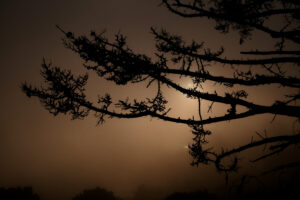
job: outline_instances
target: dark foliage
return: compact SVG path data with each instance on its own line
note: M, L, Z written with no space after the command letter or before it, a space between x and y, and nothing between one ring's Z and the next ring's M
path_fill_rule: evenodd
M261 181L258 177L254 176L243 176L240 181L240 182L235 185L231 190L232 192L229 199L257 200L272 199L272 200L289 199L297 199L297 195L299 197L298 191L299 185L299 173L294 169L288 171L293 171L291 176L284 176L287 174L282 171L278 174L272 174L272 176L276 178L274 182L278 182L278 184L270 183L265 183Z
M75 77L71 72L62 70L58 67L53 67L44 61L41 73L46 83L46 87L38 88L23 83L23 90L29 97L34 96L38 97L45 108L55 115L61 113L71 115L73 119L83 118L91 112L95 113L99 123L103 123L106 117L113 118L136 118L148 116L171 122L185 124L191 128L194 135L194 142L190 147L190 153L194 159L192 164L197 165L201 163L214 163L218 170L227 172L237 169L238 159L235 154L263 145L267 145L267 153L256 159L255 162L283 151L292 145L299 145L300 133L287 133L274 137L261 137L261 140L254 141L228 151L216 152L206 147L207 137L211 132L205 129L204 125L225 121L240 119L261 114L281 115L294 118L297 122L300 117L300 107L298 106L300 82L299 76L300 52L299 46L300 40L300 5L298 0L232 0L228 1L220 0L162 0L162 5L175 14L187 18L199 18L203 17L216 22L215 29L227 35L232 31L238 31L241 45L259 30L274 40L274 48L267 50L256 49L247 51L241 51L237 59L231 59L224 56L225 47L216 52L204 46L204 42L193 41L188 45L180 36L171 34L164 30L150 29L156 41L156 51L152 57L136 53L127 45L126 37L121 34L116 35L114 41L110 41L101 33L91 32L89 36L76 36L71 32L66 32L58 26L58 29L65 35L64 45L76 53L83 59L85 68L96 73L101 77L118 85L133 83L147 82L149 87L157 84L157 93L155 97L142 100L120 100L114 101L109 94L99 97L98 102L91 102L86 97L84 87L88 79L87 75ZM167 86L187 97L198 101L199 106L198 111L200 116L184 119L179 116L170 116L168 102L163 93L162 86ZM237 89L237 87L263 87L268 85L276 85L280 87L285 87L293 91L282 99L263 105L248 100L247 89ZM212 93L206 92L202 86L208 82L213 82L218 86L224 87L232 92L216 91ZM193 88L185 88L169 76L189 77L194 83ZM232 76L216 76L212 71L214 65L223 65L225 71L231 72ZM214 103L222 104L229 109L221 115L214 115L213 110ZM202 117L203 111L200 104L205 101L211 103L207 114L211 116L206 118ZM224 159L231 156L235 157L231 163L223 163ZM272 25L280 20L280 27L276 29ZM237 108L242 106L242 110Z
M38 200L40 199L38 195L34 193L31 187L27 187L21 188L22 187L11 188L7 188L1 187L0 190L0 199L3 200Z
M114 196L113 192L109 191L108 191L105 189L97 187L97 188L85 190L79 194L72 198L72 200L116 200L118 199Z
M217 200L216 196L205 191L197 191L188 193L181 192L177 192L172 194L165 198L165 200Z

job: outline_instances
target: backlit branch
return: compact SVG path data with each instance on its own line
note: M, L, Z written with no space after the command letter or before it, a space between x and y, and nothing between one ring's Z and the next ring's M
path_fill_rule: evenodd
M164 5L172 12L177 15L188 18L201 17L206 17L209 19L214 19L216 22L216 29L226 33L228 32L230 25L234 29L240 30L241 42L250 35L250 32L255 29L262 31L268 34L273 38L285 38L299 44L300 40L299 34L300 32L299 28L292 31L279 31L273 30L263 25L272 15L292 15L296 21L300 19L298 12L300 11L299 4L290 2L294 8L288 8L280 1L276 2L282 7L279 9L275 9L273 4L267 1L250 1L246 3L241 1L200 1L196 0L192 1L180 0L163 0Z
M236 65L260 65L280 63L300 63L300 57L293 57L295 56L287 57L276 57L261 59L243 59L245 60L239 59L238 60L232 59L222 58L219 56L223 54L223 49L219 52L213 53L208 49L203 49L203 43L199 44L193 42L190 46L184 44L181 38L177 36L168 34L167 32L163 30L159 33L153 27L151 30L154 35L157 42L156 46L159 51L172 54L174 56L181 56L185 55L193 58L197 58L203 61L211 62L215 62L223 64ZM199 53L199 49L205 52L203 54Z
M172 12L183 17L206 17L216 22L216 29L227 34L231 29L238 30L240 35L240 44L252 34L254 30L261 30L277 42L273 49L267 50L241 51L238 58L230 59L224 56L225 47L221 47L218 51L214 52L204 46L204 42L193 41L189 44L185 43L182 37L171 34L164 30L158 30L150 28L156 42L156 51L150 56L134 52L128 45L125 36L117 33L112 41L105 37L104 32L98 33L91 31L90 36L76 36L71 32L67 32L57 26L64 36L63 45L76 53L83 59L85 69L95 72L98 76L118 85L132 84L145 82L147 88L157 84L155 97L140 100L127 98L123 100L119 99L114 101L109 94L99 95L97 102L88 101L85 89L88 79L87 75L74 76L71 71L52 66L43 60L41 72L45 84L41 87L34 87L24 82L22 88L28 97L38 97L43 106L52 114L70 114L73 119L82 119L92 112L96 117L99 125L109 118L122 118L129 119L147 117L155 118L168 122L184 124L191 128L194 137L189 149L192 156L194 165L214 163L217 169L226 172L237 169L238 159L235 154L264 145L270 145L269 152L258 157L255 161L265 159L284 150L290 146L300 144L299 135L284 135L266 138L255 142L251 142L240 147L218 153L204 146L208 143L207 136L212 134L204 125L245 118L262 114L280 115L300 119L299 93L300 83L299 73L300 53L298 46L300 42L299 11L299 4L295 1L235 1L171 0L162 0L163 4ZM189 98L198 101L198 108L199 119L173 116L169 113L171 109L165 96L163 86ZM254 101L248 100L247 89L237 89L236 85L245 86L261 86L270 85L283 86L293 92L284 95L284 99L278 99L266 105L261 105ZM273 16L283 17L283 24L280 30L274 30L266 25L268 21L273 19ZM215 92L207 92L204 87L207 82L214 83L216 87L222 85L229 92L221 92L216 88ZM215 102L226 107L223 113L214 116L212 108ZM214 75L212 69L214 64L223 66L223 70L228 70L225 75ZM189 78L193 84L189 89L179 84L182 77ZM203 117L202 101L206 101L210 104L208 110L209 117ZM226 164L225 159L234 156L232 163ZM251 58L243 58L246 54ZM244 110L240 111L239 106Z

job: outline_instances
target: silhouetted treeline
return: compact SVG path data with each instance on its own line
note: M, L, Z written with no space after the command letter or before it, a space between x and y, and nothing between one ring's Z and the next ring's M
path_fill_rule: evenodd
M0 187L0 199L3 200L40 200L39 196L33 192L33 191L32 187L18 187L8 188Z
M114 193L103 188L97 187L93 189L89 189L85 190L74 197L73 196L72 200L120 200L113 194Z
M90 189L86 189L79 193L73 196L72 200L270 200L275 200L279 199L282 200L299 199L299 192L298 192L300 183L299 174L300 173L296 173L289 181L279 181L285 177L277 176L280 184L275 187L271 187L270 185L257 185L253 188L250 187L249 183L244 185L239 184L231 188L231 191L227 191L230 193L222 194L218 191L214 191L217 193L212 193L205 190L199 190L188 192L174 192L168 195L163 195L166 194L163 190L149 188L143 185L143 186L138 187L136 191L131 198L121 198L116 196L113 192L103 188L98 187ZM16 187L8 188L0 187L0 200L41 200L38 194L34 193L32 187Z
M201 200L217 200L217 199L216 195L209 193L206 191L199 190L197 191L188 193L184 192L176 192L168 196L165 200Z

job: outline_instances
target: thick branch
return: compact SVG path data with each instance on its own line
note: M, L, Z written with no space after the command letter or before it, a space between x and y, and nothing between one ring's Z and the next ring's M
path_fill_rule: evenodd
M285 78L283 77L270 76L258 75L248 80L237 78L229 78L222 76L213 76L207 73L204 73L189 71L178 69L161 69L161 72L169 74L173 74L182 75L198 78L202 78L206 80L208 80L220 83L226 83L243 85L250 86L255 86L267 84L275 84L275 83L279 84L283 86L294 87L299 88L300 86L300 79L292 77Z
M232 104L239 105L246 107L249 109L254 110L258 113L267 113L283 115L295 117L300 118L300 107L296 106L279 105L265 106L258 105L238 98L236 98L229 96L223 97L216 94L203 93L195 90L186 89L164 77L158 77L156 76L157 79L178 91L184 94L191 96L200 98L214 102L218 102L220 103L232 105Z
M238 65L263 65L270 64L291 63L300 63L300 57L277 57L261 59L250 59L240 60L221 58L207 55L201 54L193 53L179 52L196 58L198 58L204 61L209 61L207 62L213 61L218 62L223 64Z
M276 55L274 54L281 55L300 55L300 51L243 51L239 53L243 54L258 55Z

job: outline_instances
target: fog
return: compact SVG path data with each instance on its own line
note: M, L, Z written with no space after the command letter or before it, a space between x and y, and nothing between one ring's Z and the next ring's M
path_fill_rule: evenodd
M224 174L217 173L214 167L202 165L195 167L190 165L192 159L188 152L187 145L192 143L192 134L187 126L146 118L130 120L110 119L102 125L97 126L97 119L92 115L83 120L70 120L70 116L52 116L43 108L37 99L29 99L21 92L20 85L25 81L40 86L41 80L39 71L43 56L54 64L70 69L76 73L83 73L82 62L74 53L64 48L61 41L62 35L54 26L59 25L68 31L72 31L76 34L87 34L91 30L101 31L105 29L109 38L119 31L126 35L132 48L138 52L151 54L154 47L153 38L150 33L150 26L163 27L172 32L182 34L189 39L193 38L206 41L207 45L217 49L220 44L227 45L238 44L238 38L230 38L216 34L212 23L205 20L185 20L171 14L155 0L112 0L58 1L17 0L0 2L1 39L0 100L0 187L32 186L43 200L69 199L84 189L100 187L113 191L119 197L131 199L137 191L148 191L162 196L177 191L207 190L211 192L221 192L226 187ZM210 137L212 146L219 150L224 146L228 148L249 142L256 131L261 132L266 130L276 135L283 131L292 131L293 120L278 117L272 124L273 116L263 116L245 120L229 122L208 126L216 134ZM130 97L152 96L152 93L144 90L144 85L117 87L90 74L91 79L87 88L89 98L96 99L98 95L109 91L114 99ZM196 103L167 89L166 93L171 106L175 107L171 114L191 117L195 111ZM277 95L279 90L267 94L262 91L260 96L256 96L264 101ZM267 168L268 163L262 163L261 169ZM254 157L256 151L248 153ZM236 52L234 48L229 54Z

